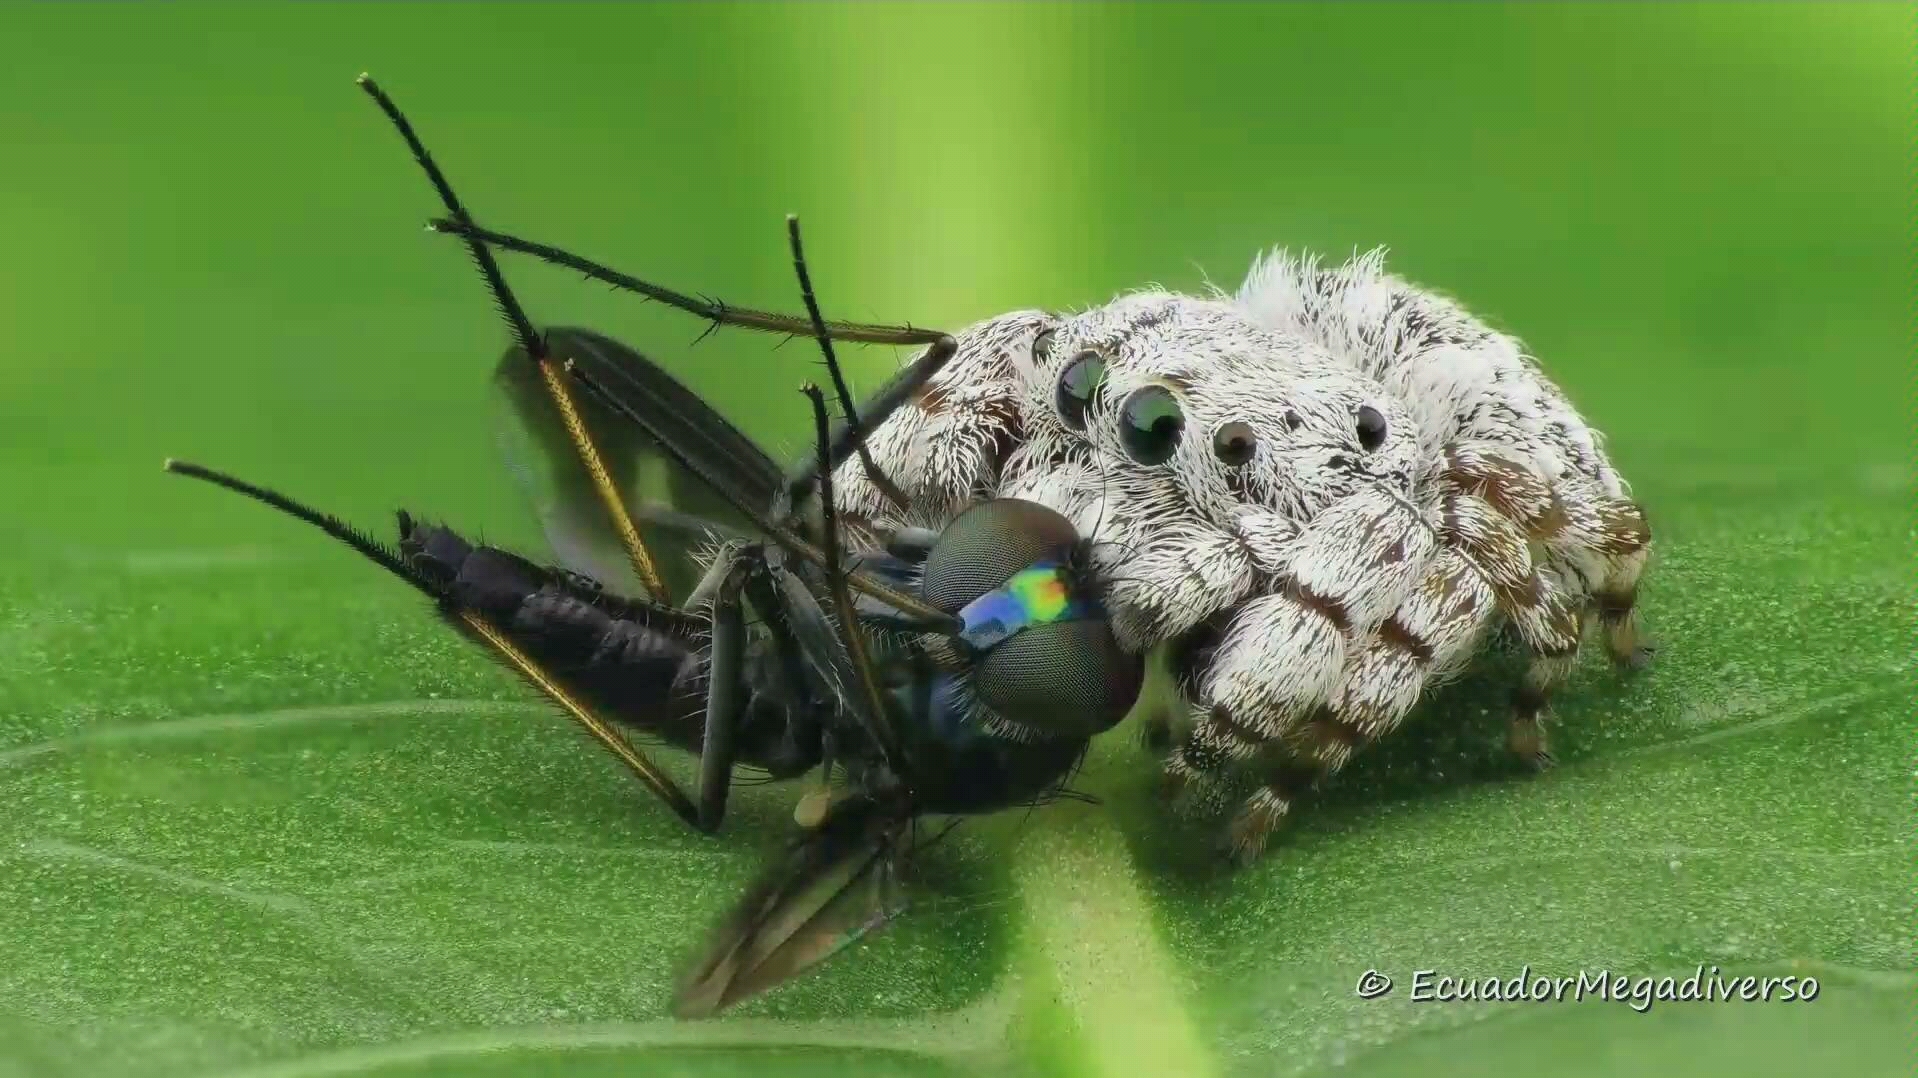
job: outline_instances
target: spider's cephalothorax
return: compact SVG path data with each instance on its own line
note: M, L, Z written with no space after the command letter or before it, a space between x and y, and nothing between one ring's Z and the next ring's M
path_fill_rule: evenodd
M1632 613L1651 534L1593 431L1512 338L1492 331L1450 301L1387 274L1377 253L1333 269L1278 253L1258 263L1237 295L1132 294L1074 316L1018 311L968 329L949 365L869 439L875 460L932 520L988 493L1054 505L1091 538L1109 590L1111 621L1129 648L1166 644L1190 711L1165 767L1174 788L1216 792L1215 777L1250 775L1255 786L1228 831L1235 853L1252 855L1307 788L1400 723L1430 684L1460 669L1494 626L1506 625L1532 656L1513 698L1511 748L1535 767L1551 762L1540 720L1552 691L1570 672L1588 618L1597 618L1613 659L1636 667L1646 658ZM879 521L888 517L879 493L849 466L841 484L849 505Z

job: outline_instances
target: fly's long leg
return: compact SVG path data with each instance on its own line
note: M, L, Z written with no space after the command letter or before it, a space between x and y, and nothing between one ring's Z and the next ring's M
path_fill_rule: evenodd
M902 757L902 744L893 726L850 594L838 544L838 525L831 484L832 466L829 457L828 412L822 392L809 382L803 390L813 406L818 446L818 478L823 519L822 538L825 558L824 573L857 685L854 696L865 723L897 775L911 774Z
M485 228L456 216L431 221L432 230L490 246L525 254L582 273L585 277L661 302L705 319L713 328L728 325L795 336L817 334L812 318L736 307L717 300L696 297L640 279L560 249ZM837 467L863 444L858 432L876 427L921 389L957 352L958 344L950 334L905 326L821 320L825 337L835 341L900 345L922 344L930 346L913 363L897 372L852 415L835 423L830 440L832 466ZM787 478L787 501L801 505L813 487L815 461L797 462Z
M833 342L819 307L804 254L799 222L796 214L787 217L787 231L796 275L813 332L841 409L844 424L853 442L865 473L878 491L902 511L910 509L909 502L873 460L866 445L863 428L858 419L856 406L833 347ZM790 486L787 495L791 501Z
M613 725L599 716L569 692L546 669L520 649L490 621L474 611L464 610L457 616L530 683L550 698L617 759L645 786L657 796L684 821L698 829L709 830L704 821L703 803L698 810L671 777L635 746Z
M599 716L481 612L468 608L450 610L462 625L562 709L687 824L701 828L701 813L670 776L635 746L615 726ZM340 520L279 493L199 465L171 459L165 462L165 470L205 481L250 498L314 526L368 558L444 607L450 600L445 588L412 568L400 554Z
M714 329L728 325L793 336L811 335L812 323L804 316L770 312L735 306L714 299L697 297L637 278L561 249L485 228L455 215L450 218L434 218L429 224L430 230L486 245L529 255L547 263L574 270L591 279L659 302L706 319ZM837 341L899 345L935 344L949 335L942 332L901 325L829 321L824 324L832 338Z
M559 415L582 465L586 468L642 585L650 597L661 603L670 602L663 579L572 396L569 384L507 285L487 245L468 238L465 245L521 349L538 365L545 389ZM397 104L366 74L357 80L390 120L433 185L447 212L457 221L470 225L473 220Z

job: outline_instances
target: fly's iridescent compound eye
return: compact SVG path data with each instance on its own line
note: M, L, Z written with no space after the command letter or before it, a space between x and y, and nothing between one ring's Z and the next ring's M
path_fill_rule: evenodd
M1103 384L1105 376L1105 362L1095 350L1085 350L1074 356L1061 373L1056 390L1056 404L1059 414L1070 429L1081 432L1085 426L1085 416L1092 400Z
M1213 444L1214 453L1220 461L1231 467L1241 467L1250 460L1256 451L1257 441L1256 434L1249 425L1241 421L1231 421L1220 426L1214 433Z
M1368 452L1375 451L1384 442L1387 431L1387 423L1383 415L1376 409L1369 405L1362 405L1357 411L1357 433L1361 446Z
M1120 409L1120 440L1125 451L1136 463L1149 466L1162 464L1174 454L1182 437L1184 422L1182 408L1176 396L1164 386L1148 385L1136 390L1127 396Z

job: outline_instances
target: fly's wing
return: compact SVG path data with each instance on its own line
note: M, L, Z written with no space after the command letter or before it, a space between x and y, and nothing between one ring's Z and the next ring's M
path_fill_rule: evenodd
M855 798L836 804L818 826L803 835L754 881L737 905L713 933L679 987L673 1013L682 1018L708 1017L797 976L897 915L906 904L898 870L912 842L912 828L895 813L867 799Z
M516 347L503 356L494 378L503 404L499 428L508 465L531 498L553 552L561 563L627 595L645 593L597 486L575 448L563 417L538 366ZM697 478L684 472L649 434L575 386L570 398L674 600L692 591L700 571L695 555L713 539L754 535L754 526ZM770 506L782 480L780 470L761 448L703 400L643 355L601 334L578 328L555 328L544 335L554 365L572 360L595 382L648 420L681 452L699 462L752 506Z

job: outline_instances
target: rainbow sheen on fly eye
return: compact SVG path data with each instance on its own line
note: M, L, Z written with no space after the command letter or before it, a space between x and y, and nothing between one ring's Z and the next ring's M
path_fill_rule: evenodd
M1105 362L1098 352L1085 349L1072 358L1060 375L1055 394L1057 410L1067 426L1077 432L1085 429L1085 417L1093 399L1103 386L1106 370Z
M1139 464L1150 466L1163 463L1175 453L1183 433L1184 421L1182 408L1176 396L1164 386L1148 385L1134 391L1127 396L1120 409L1120 441L1127 455Z

